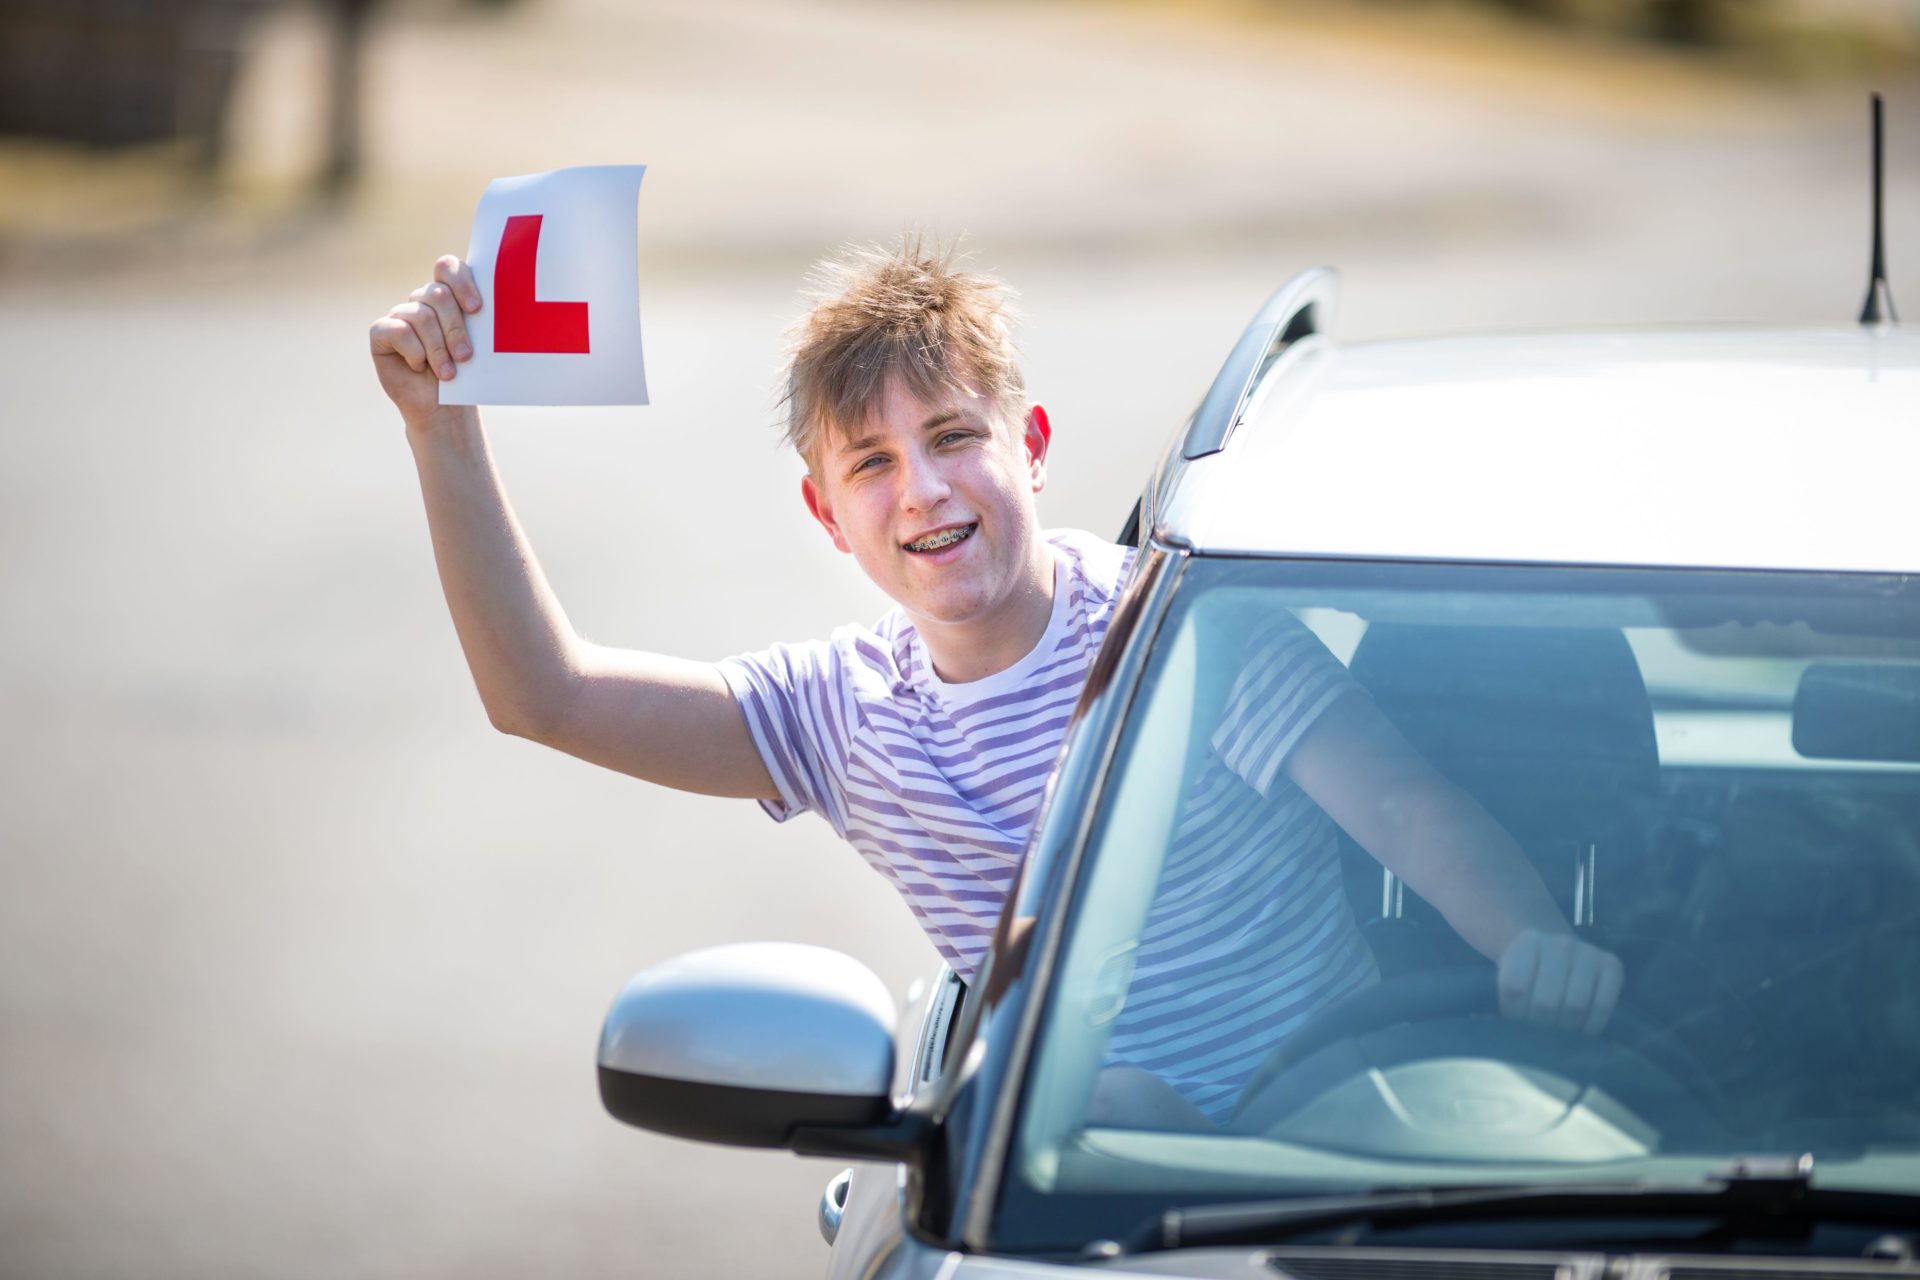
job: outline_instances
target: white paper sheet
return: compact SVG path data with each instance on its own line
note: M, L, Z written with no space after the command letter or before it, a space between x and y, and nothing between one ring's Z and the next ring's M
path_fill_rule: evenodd
M438 385L441 405L598 405L647 403L637 280L637 199L645 165L579 167L492 181L479 202L467 254L484 307L466 319L475 355L458 365L455 379Z

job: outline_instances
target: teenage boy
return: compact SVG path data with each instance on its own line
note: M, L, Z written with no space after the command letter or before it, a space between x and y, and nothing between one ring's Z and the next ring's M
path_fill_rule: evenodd
M437 389L472 352L463 318L484 306L467 265L450 255L437 262L433 280L371 327L372 361L407 426L445 595L482 700L495 727L643 779L694 792L756 799L778 820L814 808L895 886L942 956L971 983L991 941L1073 705L1114 606L1132 551L1080 532L1042 533L1034 500L1044 486L1051 429L1046 412L1025 397L1002 286L910 241L827 265L828 288L796 325L786 384L787 437L807 466L799 487L807 512L898 606L872 627L842 627L829 639L711 663L594 645L573 632L510 510L474 408L438 405ZM1497 963L1503 1012L1591 1033L1606 1022L1621 985L1619 960L1575 938L1511 837L1416 754L1304 630L1278 634L1248 681L1275 690L1230 707L1257 731L1216 735L1217 773L1253 804L1313 812L1324 831L1300 856L1326 861L1328 816L1440 910L1470 944ZM1372 977L1371 963L1341 903L1336 939L1279 963L1318 965L1319 975L1288 1025ZM1108 1102L1195 1120L1193 1085L1177 1098L1139 1057L1102 1079ZM1233 1081L1214 1080L1205 1112L1217 1119Z

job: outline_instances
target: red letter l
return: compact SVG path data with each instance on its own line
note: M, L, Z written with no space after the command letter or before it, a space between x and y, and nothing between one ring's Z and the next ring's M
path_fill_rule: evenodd
M538 301L535 295L535 272L543 214L508 217L496 261L494 284L494 351L517 353L589 353L587 302Z

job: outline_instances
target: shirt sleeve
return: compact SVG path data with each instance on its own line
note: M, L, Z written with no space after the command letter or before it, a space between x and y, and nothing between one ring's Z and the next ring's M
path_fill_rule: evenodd
M1253 636L1245 647L1245 661L1230 691L1219 724L1210 742L1223 763L1263 795L1268 795L1288 757L1321 715L1344 694L1361 688L1313 632L1289 613L1282 612Z
M777 644L766 651L726 658L717 665L739 708L761 758L781 797L759 802L770 816L781 822L809 810L816 810L844 835L833 761L842 760L845 724L842 682L838 677L839 659L829 641L795 645Z

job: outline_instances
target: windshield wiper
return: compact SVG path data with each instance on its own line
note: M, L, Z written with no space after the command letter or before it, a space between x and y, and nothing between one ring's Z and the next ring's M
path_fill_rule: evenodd
M1613 1217L1755 1219L1777 1226L1822 1222L1873 1224L1910 1222L1920 1217L1920 1193L1815 1188L1812 1183L1812 1157L1739 1161L1697 1183L1613 1182L1594 1184L1506 1184L1447 1188L1425 1187L1391 1189L1346 1196L1306 1197L1172 1209L1152 1220L1121 1247L1127 1252L1146 1252L1211 1245L1274 1243L1329 1228L1353 1225L1402 1226L1483 1220Z

